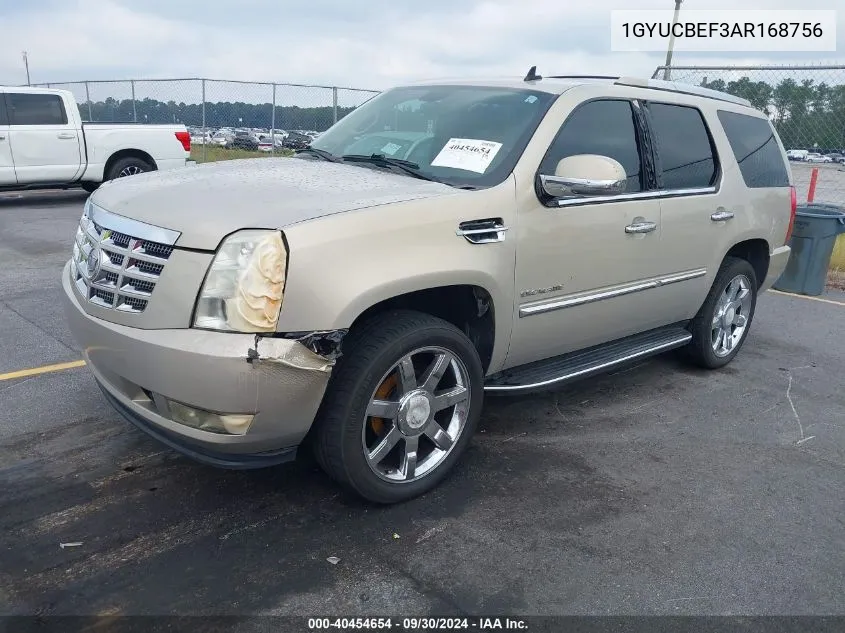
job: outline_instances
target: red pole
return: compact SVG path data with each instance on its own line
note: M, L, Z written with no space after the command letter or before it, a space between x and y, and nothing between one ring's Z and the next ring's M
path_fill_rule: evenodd
M811 173L811 177L808 191L807 202L812 203L814 199L818 176L819 168L813 168Z

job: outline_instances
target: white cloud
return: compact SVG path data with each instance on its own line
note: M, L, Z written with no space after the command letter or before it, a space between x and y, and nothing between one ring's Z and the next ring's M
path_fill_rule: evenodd
M207 77L384 88L394 83L421 78L468 75L510 75L524 73L530 65L539 64L541 72L650 75L663 58L660 54L611 53L609 49L609 11L631 5L619 0L597 0L575 3L552 0L436 0L425 3L407 0L313 0L291 6L271 0L243 0L239 2L185 0L175 3L152 0L142 3L119 0L35 0L0 17L3 35L0 41L0 81L14 84L26 81L19 52L28 50L33 81L203 76ZM701 56L678 54L675 63L755 63L796 61L817 62L813 55ZM687 0L684 8L735 8L736 0ZM743 8L794 8L794 0L745 0ZM669 0L638 0L641 8L664 8ZM803 0L802 8L829 8L830 0ZM843 52L826 57L845 64ZM841 43L845 25L839 25Z

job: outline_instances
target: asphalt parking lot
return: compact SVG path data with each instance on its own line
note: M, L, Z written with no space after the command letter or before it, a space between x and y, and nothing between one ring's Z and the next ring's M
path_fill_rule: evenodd
M252 472L220 471L188 461L141 434L113 413L84 367L0 380L0 614L456 614L845 614L845 301L833 296L818 301L767 292L760 300L749 340L734 363L719 372L692 370L670 356L547 394L487 401L479 432L453 476L428 496L388 509L367 505L341 492L309 462ZM0 196L0 374L78 360L81 355L65 326L59 278L85 198L81 191Z
M798 161L790 161L794 181L797 191L799 203L806 201L813 169L818 168L817 183L814 200L818 202L830 203L845 206L845 165L831 164L806 163Z

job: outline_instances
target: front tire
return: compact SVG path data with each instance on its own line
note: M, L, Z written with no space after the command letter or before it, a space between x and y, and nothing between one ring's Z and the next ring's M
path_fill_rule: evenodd
M748 261L730 256L725 258L708 295L698 313L691 323L689 328L693 338L686 350L687 357L695 364L704 368L713 369L725 366L736 356L748 335L756 306L758 282L755 270Z
M315 425L314 448L318 463L333 479L364 498L377 503L394 503L413 498L433 488L446 476L465 450L477 425L483 401L483 369L478 353L469 339L451 323L429 315L411 311L393 311L375 317L349 333L343 343L343 354L335 368Z

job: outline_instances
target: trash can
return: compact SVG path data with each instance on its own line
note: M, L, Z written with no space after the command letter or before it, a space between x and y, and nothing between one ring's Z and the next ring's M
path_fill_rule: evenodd
M784 272L773 287L778 290L808 295L819 295L824 292L830 259L838 235L845 232L845 208L837 205L822 203L808 203L798 205L790 244L792 251Z

